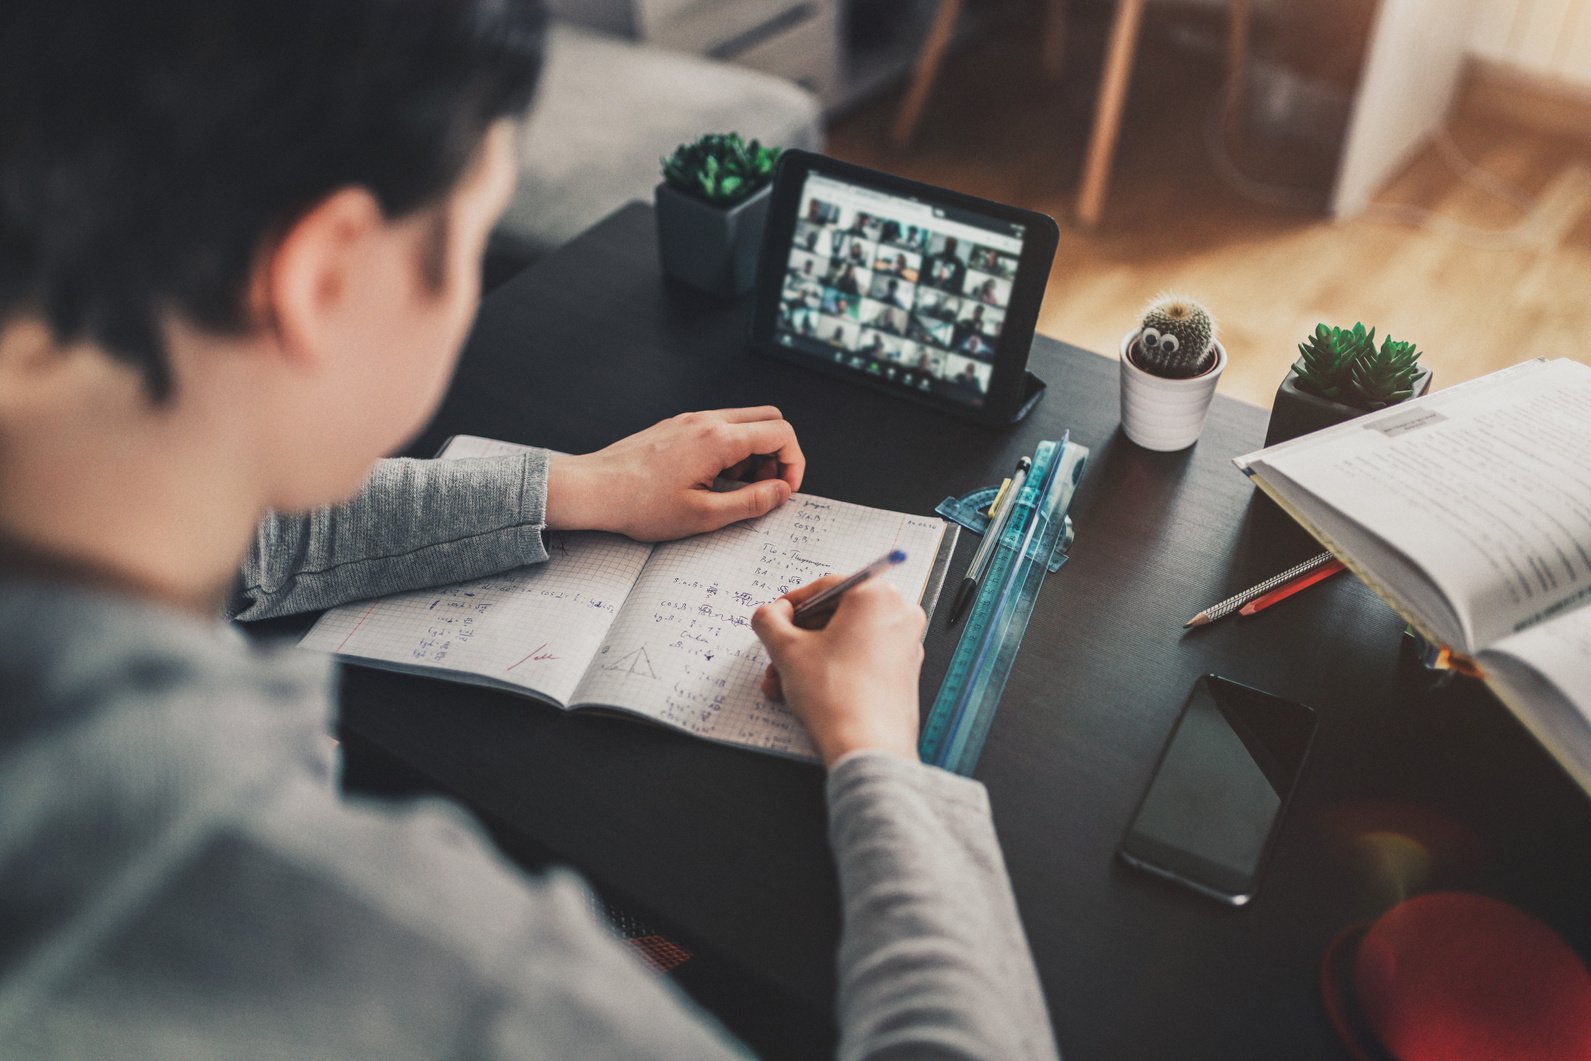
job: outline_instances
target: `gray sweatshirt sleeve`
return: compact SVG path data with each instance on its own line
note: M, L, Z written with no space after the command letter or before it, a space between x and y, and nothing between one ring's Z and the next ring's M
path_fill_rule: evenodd
M543 544L548 454L544 449L521 454L464 460L382 460L356 497L342 504L300 515L268 515L250 549L228 610L230 617L251 620L325 608L355 600L475 578L547 559Z
M991 823L984 788L975 782L882 753L860 753L837 764L828 780L831 832L841 885L844 921L839 952L838 1056L847 1061L972 1061L1031 1061L1058 1057L1048 1016ZM549 1040L582 1043L577 1056L714 1058L740 1056L740 1047L702 1015L681 1013L680 1002L614 958L615 950L572 902L561 916L540 918L533 963L516 966L520 1001L495 1016L489 1026L490 1057L550 1056Z
M839 870L844 919L839 960L840 1058L995 1058L1018 1061L1058 1056L1046 1007L993 829L985 789L973 781L880 752L851 755L836 764L829 777L830 836Z

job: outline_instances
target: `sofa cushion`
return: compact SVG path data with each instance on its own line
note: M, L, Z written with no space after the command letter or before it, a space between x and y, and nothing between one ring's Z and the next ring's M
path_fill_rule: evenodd
M547 57L539 93L519 142L520 175L514 196L499 226L513 238L542 252L567 241L631 199L650 200L660 177L660 157L703 133L732 131L779 146L817 149L823 143L818 99L790 82L742 67L628 42L555 22L549 34Z

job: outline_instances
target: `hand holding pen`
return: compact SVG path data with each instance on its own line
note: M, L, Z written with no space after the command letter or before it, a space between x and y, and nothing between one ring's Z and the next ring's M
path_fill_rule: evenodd
M893 566L886 555L850 577L829 576L759 608L751 621L771 660L762 681L762 693L767 699L785 702L805 726L825 763L831 764L848 752L868 748L917 759L918 679L923 654L921 639L926 620L922 609L874 574ZM802 628L794 620L798 609L820 628ZM819 608L813 607L821 597L828 603Z
M904 561L907 555L899 549L890 552L796 605L793 614L793 621L796 626L806 629L820 628L825 624L845 594L861 583Z

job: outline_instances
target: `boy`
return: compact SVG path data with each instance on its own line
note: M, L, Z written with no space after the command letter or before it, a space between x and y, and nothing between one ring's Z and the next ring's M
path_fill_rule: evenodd
M475 310L481 248L513 182L511 118L526 106L540 64L540 18L507 0L172 0L12 3L0 15L0 495L0 1057L733 1057L737 1046L606 937L567 874L528 879L499 860L471 824L443 805L394 808L338 801L328 741L331 701L326 661L292 649L256 650L214 617L221 608L252 618L544 561L544 528L600 528L652 539L692 534L770 510L799 486L805 464L793 430L772 407L686 414L589 455L458 462L379 461L430 417ZM879 584L852 593L822 632L794 628L791 599L764 606L755 621L776 666L766 685L804 719L830 770L831 825L845 904L840 983L841 1051L850 1056L1052 1056L1055 1047L978 785L920 766L914 755L922 613ZM705 488L724 469L752 470L756 483L728 495Z

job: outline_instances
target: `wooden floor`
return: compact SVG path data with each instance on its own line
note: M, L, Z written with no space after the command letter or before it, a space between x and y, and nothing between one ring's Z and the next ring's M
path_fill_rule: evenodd
M1079 26L1072 38L1066 75L1057 83L1040 77L1037 27L1018 24L1002 29L950 59L910 149L892 149L885 135L900 98L896 92L841 120L830 130L830 151L842 158L1049 213L1061 223L1062 237L1038 330L1112 356L1143 303L1158 292L1175 291L1201 297L1214 313L1231 358L1220 392L1268 407L1302 340L1318 321L1349 325L1360 320L1420 345L1439 389L1538 354L1591 360L1591 139L1536 132L1472 106L1461 107L1450 122L1453 142L1475 165L1536 197L1539 221L1530 247L1497 247L1480 240L1366 217L1334 224L1320 212L1260 205L1221 180L1205 146L1204 124L1220 88L1213 68L1167 38L1147 38L1139 55L1104 221L1094 233L1078 231L1070 215L1097 77L1104 27ZM1457 167L1435 147L1426 149L1378 198L1388 204L1414 204L1467 226L1505 229L1521 219L1520 208L1461 179Z

